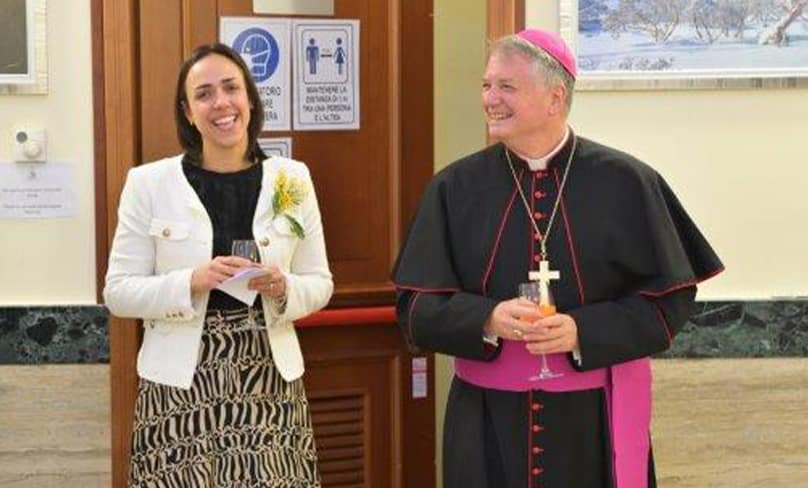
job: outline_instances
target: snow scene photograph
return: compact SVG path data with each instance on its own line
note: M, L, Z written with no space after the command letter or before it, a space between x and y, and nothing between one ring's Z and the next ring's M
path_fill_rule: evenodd
M652 73L656 75L675 75L679 72L724 76L743 75L768 76L791 76L808 75L808 0L578 0L578 21L577 44L578 61L582 74Z

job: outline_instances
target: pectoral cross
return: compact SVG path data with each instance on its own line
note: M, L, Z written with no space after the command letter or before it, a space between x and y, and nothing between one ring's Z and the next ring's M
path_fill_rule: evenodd
M549 284L551 280L560 279L560 272L556 270L549 270L549 261L542 259L539 264L539 271L530 271L527 278L531 281L538 281L540 289L540 305L550 305L549 298L550 297L549 290Z

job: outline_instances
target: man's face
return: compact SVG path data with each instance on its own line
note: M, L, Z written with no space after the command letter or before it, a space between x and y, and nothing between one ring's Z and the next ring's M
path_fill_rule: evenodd
M482 105L485 113L490 136L517 150L539 135L550 126L559 123L557 116L563 101L557 98L563 97L563 90L559 87L550 87L546 85L529 61L522 54L509 54L495 53L489 59L483 79L482 90Z

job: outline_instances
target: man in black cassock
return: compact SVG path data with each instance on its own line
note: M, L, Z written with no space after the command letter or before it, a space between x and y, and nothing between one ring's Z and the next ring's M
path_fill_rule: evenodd
M666 350L689 316L699 282L722 271L722 264L661 176L648 166L629 155L573 134L566 122L577 72L572 52L555 33L527 30L496 41L491 48L482 86L482 99L490 136L500 142L450 164L433 178L426 190L392 273L397 287L397 317L412 347L455 356L455 374L448 400L444 432L444 487L449 488L584 488L656 486L650 443L650 355ZM518 284L536 279L553 294L557 314L516 296ZM550 377L538 374L545 354Z

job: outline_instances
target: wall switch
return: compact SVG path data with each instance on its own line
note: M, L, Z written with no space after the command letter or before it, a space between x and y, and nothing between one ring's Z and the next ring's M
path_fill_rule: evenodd
M13 130L12 135L13 160L17 162L45 162L47 159L47 150L46 131L42 128L17 128Z

